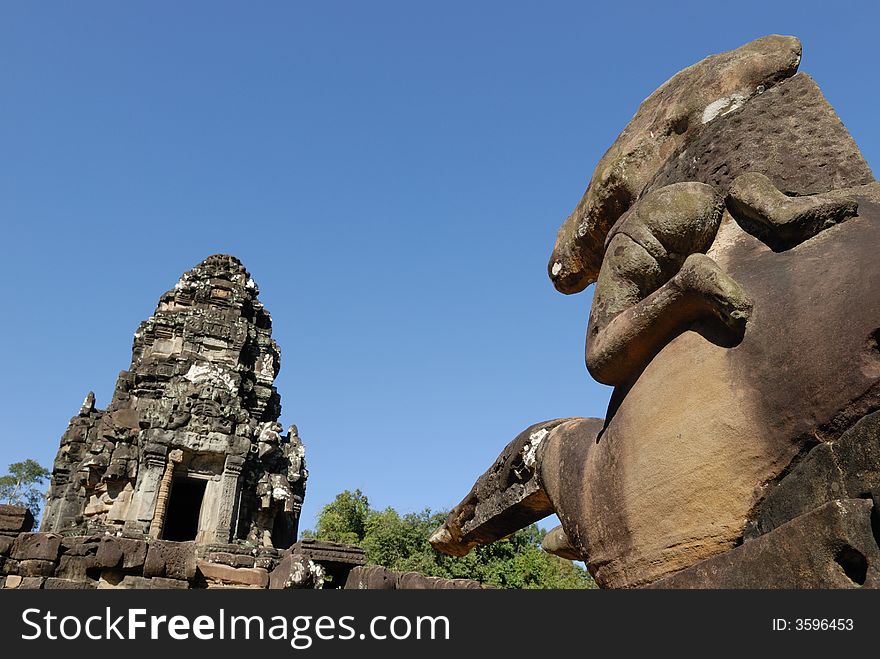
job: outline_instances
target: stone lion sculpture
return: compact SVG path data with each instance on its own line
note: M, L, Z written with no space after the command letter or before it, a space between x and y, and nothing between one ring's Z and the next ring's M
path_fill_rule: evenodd
M606 419L566 418L535 424L515 438L431 538L435 549L458 556L556 512L562 523L543 542L546 550L584 562L601 587L855 587L880 585L877 509L880 498L880 308L880 187L848 132L811 77L797 72L802 48L797 38L773 35L705 59L675 75L647 98L597 166L585 194L559 231L547 272L560 293L575 294L595 283L586 341L586 365L593 378L614 388Z

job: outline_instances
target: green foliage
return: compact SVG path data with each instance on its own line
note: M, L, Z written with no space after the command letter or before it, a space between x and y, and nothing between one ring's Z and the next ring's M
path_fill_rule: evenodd
M9 474L0 477L0 502L10 504L24 506L30 509L35 519L39 518L44 495L41 485L50 476L49 471L32 459L27 460L9 465Z
M302 534L306 537L313 537L323 540L342 543L359 545L366 534L366 528L368 517L370 512L367 498L359 489L352 492L347 490L337 495L334 501L323 508L315 532L306 531Z
M341 492L333 502L324 507L319 516L316 531L303 533L307 537L358 545L364 548L368 563L379 565L398 571L414 571L431 576L474 579L501 588L531 589L552 588L576 589L597 587L588 573L573 562L545 553L540 547L544 534L535 524L520 530L504 540L476 548L465 557L450 557L434 551L427 540L432 532L446 520L446 513L433 513L429 510L401 515L391 507L379 512L369 507L368 498L359 490Z

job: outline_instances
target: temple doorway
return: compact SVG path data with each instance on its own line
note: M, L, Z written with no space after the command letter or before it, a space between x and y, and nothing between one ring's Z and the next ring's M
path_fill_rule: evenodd
M195 541L199 528L200 513L208 480L182 479L173 482L168 502L165 524L162 537L166 540L179 541Z

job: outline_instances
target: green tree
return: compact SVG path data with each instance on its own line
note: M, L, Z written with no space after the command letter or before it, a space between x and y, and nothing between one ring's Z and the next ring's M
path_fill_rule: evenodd
M11 464L7 475L0 477L0 502L28 507L36 520L39 517L44 494L41 486L45 480L49 478L49 471L33 460L29 459Z
M353 492L347 490L339 494L333 502L324 507L318 521L316 532L305 531L304 535L329 541L350 544L360 544L365 536L367 520L369 513L369 504L366 496L358 489Z
M552 588L596 588L595 584L587 572L573 562L546 553L540 547L544 532L533 524L500 541L476 548L465 557L451 557L435 552L428 542L431 533L446 520L446 513L433 513L429 510L401 515L391 507L381 511L370 508L368 499L360 490L343 492L321 510L315 532L305 531L305 536L324 540L354 544L365 549L368 564L378 564L397 571L415 571L430 576L474 579L501 588L531 589Z

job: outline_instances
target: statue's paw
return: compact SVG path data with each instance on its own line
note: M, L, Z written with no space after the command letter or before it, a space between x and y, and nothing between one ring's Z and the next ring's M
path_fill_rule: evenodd
M732 277L721 269L715 261L704 254L691 254L686 260L676 278L678 284L683 290L696 295L707 304L707 310L730 330L740 337L744 333L747 322L751 315L753 306L752 300Z
M763 241L775 251L785 251L813 237L819 233L858 214L858 202L835 194L820 194L797 197L789 197L776 188L769 178L757 172L752 172L737 177L731 186L726 200L727 208L744 229Z

